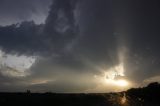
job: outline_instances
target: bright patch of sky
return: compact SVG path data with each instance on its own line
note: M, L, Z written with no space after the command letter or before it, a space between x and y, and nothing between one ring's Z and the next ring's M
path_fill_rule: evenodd
M23 55L19 56L19 55L6 54L2 51L0 49L0 73L5 76L14 77L24 77L28 75L29 75L29 70L34 63L35 63L36 59L37 58L30 56L32 57L30 57Z

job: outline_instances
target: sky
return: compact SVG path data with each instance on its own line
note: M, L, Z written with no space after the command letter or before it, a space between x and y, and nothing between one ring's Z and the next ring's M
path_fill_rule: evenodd
M25 91L29 89L33 92L40 92L77 93L81 92L85 93L92 92L109 92L125 90L134 87L139 87L155 81L160 82L160 29L160 0L80 0L0 0L0 84L0 91L10 92Z

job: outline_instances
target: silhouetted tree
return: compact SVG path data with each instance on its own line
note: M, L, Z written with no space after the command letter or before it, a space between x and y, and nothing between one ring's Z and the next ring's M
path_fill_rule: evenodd
M146 87L151 88L156 88L160 86L160 84L158 82L155 82L151 83Z
M29 94L32 92L29 90L26 91L28 95Z

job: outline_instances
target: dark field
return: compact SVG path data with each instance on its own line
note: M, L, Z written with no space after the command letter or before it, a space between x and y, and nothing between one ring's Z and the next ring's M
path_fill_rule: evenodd
M140 88L134 88L124 92L114 93L110 93L84 94L66 94L46 93L30 93L29 91L26 93L0 93L0 106L40 106L38 105L47 106L160 106L160 85L157 83L152 83L147 86L148 87Z

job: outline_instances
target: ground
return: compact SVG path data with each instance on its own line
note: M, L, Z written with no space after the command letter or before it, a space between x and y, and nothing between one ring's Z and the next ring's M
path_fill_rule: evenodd
M147 86L148 87L140 88L133 88L123 92L111 93L97 93L83 94L85 93L77 94L68 94L48 93L32 93L29 91L28 91L25 93L0 93L0 105L3 106L40 106L38 105L47 106L160 106L160 84L158 83L152 83Z

